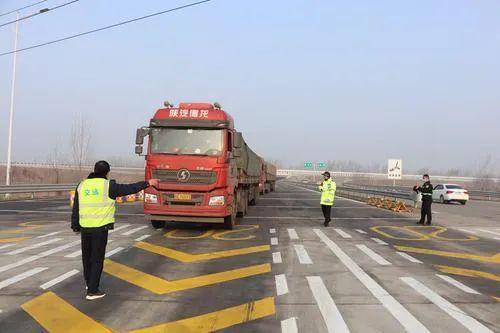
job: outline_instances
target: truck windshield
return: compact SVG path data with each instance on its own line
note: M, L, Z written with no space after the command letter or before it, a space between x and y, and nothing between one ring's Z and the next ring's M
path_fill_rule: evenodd
M223 140L222 130L218 129L189 129L167 128L151 128L151 154L167 154L190 155L198 155L219 156L222 154Z

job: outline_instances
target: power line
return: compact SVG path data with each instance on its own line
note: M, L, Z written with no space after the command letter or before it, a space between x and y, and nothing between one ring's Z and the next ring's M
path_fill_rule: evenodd
M70 5L76 2L81 1L79 0L74 0L69 2L50 8L44 8L33 14L28 15L12 21L4 23L5 24L0 24L0 28L14 23L28 19L39 15L47 12L56 10L63 7Z
M185 5L150 14L132 19L124 21L103 27L88 31L73 35L50 41L38 44L23 48L17 50L0 53L0 57L33 49L57 43L76 38L105 30L124 25L149 18L160 15L172 12L181 10L189 7L193 7L205 3L213 1L214 0L203 0L196 2L190 3Z
M47 0L43 0L20 8L4 13L0 14L0 17L8 15L16 12L19 11L32 7L37 5L49 1Z

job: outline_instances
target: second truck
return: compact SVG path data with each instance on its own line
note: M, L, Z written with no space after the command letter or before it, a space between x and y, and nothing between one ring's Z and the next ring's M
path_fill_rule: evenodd
M146 179L156 178L160 180L158 188L149 188L145 191L144 202L144 210L154 228L163 228L167 222L196 222L222 224L230 230L235 226L236 216L245 216L249 205L256 205L260 195L275 190L276 168L256 154L246 143L241 133L235 130L233 118L216 103L180 103L177 107L165 102L165 107L157 110L147 127L138 128L136 136L136 154L143 155L144 137L149 137L145 155L146 160L145 173Z

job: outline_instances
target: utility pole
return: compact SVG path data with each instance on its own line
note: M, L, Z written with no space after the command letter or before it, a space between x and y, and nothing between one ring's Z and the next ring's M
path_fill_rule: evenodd
M13 60L13 64L11 93L10 106L9 118L8 139L7 157L6 178L6 185L10 185L11 181L10 176L11 172L12 142L13 118L14 109L15 91L16 72L17 52L18 37L19 27L19 12L17 12L16 19L17 19L15 28L14 49Z

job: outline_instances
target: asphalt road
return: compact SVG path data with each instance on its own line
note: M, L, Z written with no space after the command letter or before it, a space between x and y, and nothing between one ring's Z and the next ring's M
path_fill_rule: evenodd
M486 206L481 209L480 224L474 224L473 206L455 207L469 211L456 214L453 206L434 205L436 225L430 226L415 226L415 214L399 214L342 198L336 198L333 223L329 228L323 228L318 193L307 188L280 181L276 192L262 197L234 231L193 225L172 225L163 230L154 230L144 220L139 203L119 206L116 228L111 235L101 288L107 292L106 298L91 302L84 300L85 288L82 278L79 237L69 229L69 209L66 200L0 202L0 332L212 332L384 332L500 332L500 230L495 207ZM454 225L453 216L467 216L470 212L473 217Z

